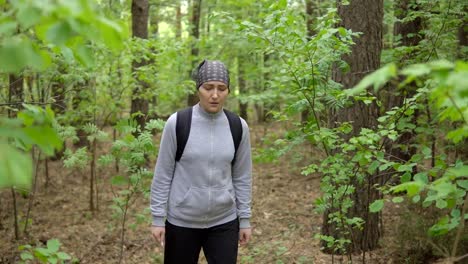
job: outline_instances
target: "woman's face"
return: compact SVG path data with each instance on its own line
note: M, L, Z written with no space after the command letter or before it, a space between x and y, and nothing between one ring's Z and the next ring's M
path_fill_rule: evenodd
M229 93L229 89L225 83L218 81L210 81L202 84L198 90L198 93L201 107L208 113L215 113L219 112L222 108Z

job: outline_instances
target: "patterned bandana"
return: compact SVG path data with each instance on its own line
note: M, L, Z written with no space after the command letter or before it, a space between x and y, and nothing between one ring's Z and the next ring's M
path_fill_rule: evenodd
M226 84L229 89L230 82L229 73L224 64L220 61L215 61L203 60L198 67L198 71L194 75L194 80L196 81L196 85L197 89L204 83L210 81L218 81L222 82Z

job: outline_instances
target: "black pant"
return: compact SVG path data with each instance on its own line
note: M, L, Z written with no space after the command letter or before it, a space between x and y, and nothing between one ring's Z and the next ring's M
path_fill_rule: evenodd
M205 229L189 228L176 226L166 221L164 264L197 264L201 247L209 264L215 264L219 263L226 264L235 264L237 260L238 243L239 235L239 221L237 219L227 223Z

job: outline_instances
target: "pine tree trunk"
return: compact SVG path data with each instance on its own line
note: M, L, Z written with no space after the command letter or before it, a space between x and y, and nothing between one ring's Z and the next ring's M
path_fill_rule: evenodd
M148 24L149 8L149 4L148 0L132 0L132 5L131 9L132 17L132 37L146 39L148 38ZM142 130L145 126L145 124L148 113L149 105L148 101L142 94L149 88L149 84L142 80L140 80L136 77L138 79L136 87L133 91L131 103L131 114L140 113L135 119ZM132 63L132 71L135 72L141 67L147 65L148 62L144 60L134 60ZM137 76L135 73L134 76Z
M349 71L345 72L336 67L333 70L333 80L343 85L344 88L351 88L355 85L366 75L380 67L380 57L382 46L383 8L383 0L352 0L349 5L341 5L339 0L337 3L338 7L338 13L341 19L340 25L355 32L362 32L362 35L355 39L355 44L352 48L352 53L342 57L347 62L349 66ZM380 214L373 213L369 213L369 204L382 196L373 184L378 184L378 179L369 175L368 179L362 183L354 182L355 191L353 199L354 203L353 207L349 211L347 217L361 217L365 222L362 230L354 229L349 238L352 240L352 244L347 249L347 253L354 253L364 251L368 251L376 248L381 234L380 218ZM353 130L352 135L357 135L362 128L372 128L376 126L377 122L378 109L376 104L366 105L360 102L356 102L353 106L341 109L332 115L330 121L333 126L337 126L343 122L352 122L353 126ZM329 215L334 209L325 212L322 231L322 234L335 237L342 237L337 231L335 227L332 223L328 223ZM332 253L331 249L326 249L327 253Z
M194 0L192 4L192 12L190 30L190 35L192 39L191 42L191 67L188 74L190 79L192 75L192 70L197 66L197 62L199 54L198 42L200 33L199 30L200 26L200 22L201 8L202 0ZM189 94L187 104L188 102L188 106L192 106L198 103L198 98L196 93L192 94Z

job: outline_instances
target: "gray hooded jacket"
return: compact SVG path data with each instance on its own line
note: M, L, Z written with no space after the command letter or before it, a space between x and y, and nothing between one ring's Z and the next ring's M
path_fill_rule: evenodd
M176 127L177 114L171 115L167 121L162 135L160 147L151 189L151 200L150 205L154 226L165 226L164 218L174 225L192 228L207 228L231 221L238 217L240 221L240 228L250 228L251 207L251 185L252 173L251 150L248 125L242 118L243 133L234 166L230 166L234 155L234 145L228 121L223 111L213 114L206 112L198 104L193 107L191 129L187 143L182 156L179 162L174 162L177 148Z

